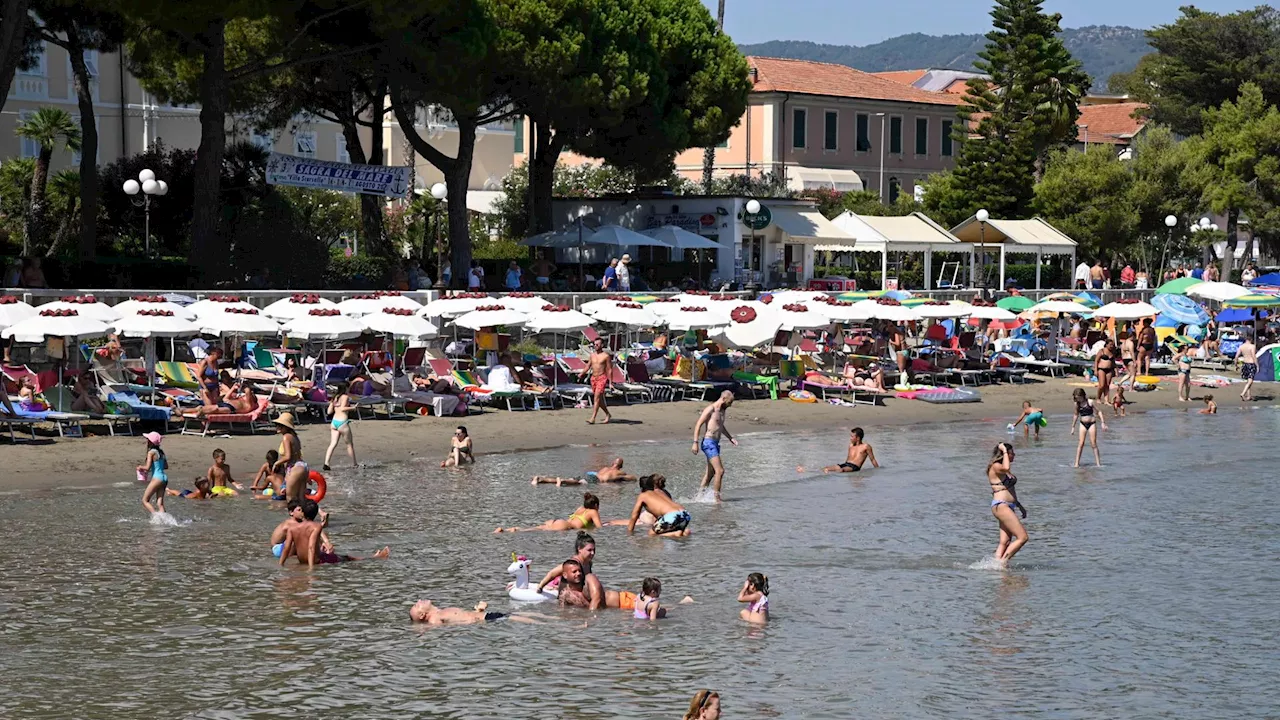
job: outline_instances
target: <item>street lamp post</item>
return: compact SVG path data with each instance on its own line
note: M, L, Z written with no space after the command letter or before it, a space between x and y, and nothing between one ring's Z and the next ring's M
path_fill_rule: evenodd
M755 225L754 221L747 223L751 228L751 246L745 254L744 261L744 266L749 265L750 255L755 249ZM749 215L755 215L759 213L761 209L761 205L759 201L755 199L749 199L746 204L746 210ZM748 285L755 285L754 276ZM763 270L763 252L761 254L762 263L761 273Z
M444 276L444 247L441 239L440 226L443 207L441 203L447 195L447 188L445 184L439 182L432 185L429 190L431 195L437 202L433 212L435 228L435 239L437 254L437 278L433 287L439 291L447 288Z
M1197 224L1192 225L1191 231L1198 234L1208 232L1215 233L1220 228L1216 223L1212 223L1208 217L1202 217ZM1212 260L1212 251L1209 243L1213 238L1211 237L1209 242L1202 241L1202 262L1206 269ZM1234 267L1234 258L1230 258L1230 265Z
M122 188L135 206L144 208L144 251L146 255L150 256L150 239L149 220L150 200L151 196L163 196L167 194L168 186L164 180L157 180L153 171L149 169L143 169L139 174L137 180L131 179L124 181ZM141 191L142 195L140 199L136 197Z
M979 209L975 215L980 225L979 255L982 261L982 269L978 277L979 287L982 292L984 298L986 297L985 256L985 226L990 217L989 212L985 209Z
M1164 221L1169 230L1162 252L1159 273L1151 284L1153 288L1158 286L1163 283L1165 263L1167 254L1168 247L1171 242L1174 229L1178 223L1177 217L1173 215L1167 215Z

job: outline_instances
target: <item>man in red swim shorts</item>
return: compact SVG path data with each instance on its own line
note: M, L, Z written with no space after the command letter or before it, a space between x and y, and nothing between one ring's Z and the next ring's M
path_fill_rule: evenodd
M590 380L594 400L593 413L587 424L595 424L598 413L603 410L605 418L601 424L608 424L611 419L605 396L609 384L612 367L612 354L604 347L602 339L597 338L593 343L593 349L589 360Z

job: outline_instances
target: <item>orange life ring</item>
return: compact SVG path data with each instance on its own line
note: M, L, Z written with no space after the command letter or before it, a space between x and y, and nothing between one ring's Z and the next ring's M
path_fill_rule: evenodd
M309 472L308 481L316 484L317 488L314 493L308 493L304 495L305 498L314 501L318 503L324 499L327 489L327 484L323 475L313 470Z

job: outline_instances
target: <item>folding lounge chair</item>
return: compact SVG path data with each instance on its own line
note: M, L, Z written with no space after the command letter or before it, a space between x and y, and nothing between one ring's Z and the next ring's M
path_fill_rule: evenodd
M133 435L132 423L137 422L141 417L136 413L123 414L111 413L97 413L89 411L77 411L72 409L74 402L74 396L70 389L63 386L57 386L46 391L43 396L53 410L62 413L77 413L85 415L89 420L101 420L107 425L110 435L115 436L116 423L121 423L131 436Z
M138 396L132 393L118 392L120 393L108 393L106 399L110 402L124 403L130 406L131 410L139 416L142 421L150 422L154 421L168 424L172 417L171 408L163 406L159 406L143 403Z
M594 395L591 386L575 382L565 371L561 366L552 364L543 369L544 376L552 383L553 391L563 399L576 403L589 399Z
M173 361L157 361L155 365L156 372L167 387L196 390L201 387L196 376L187 364Z
M685 399L686 389L683 384L671 384L654 382L650 376L648 367L636 357L634 363L630 357L626 365L626 376L631 383L645 387L651 394L654 401L681 401Z
M6 390L16 394L21 379L27 378L32 382L37 393L41 392L41 387L38 374L25 365L14 365L6 364L0 367L0 373L3 377Z
M1003 355L1016 365L1024 366L1029 369L1038 369L1044 372L1051 377L1065 377L1066 373L1067 364L1048 360L1039 360L1032 357L1014 356L1004 353Z
M119 362L105 362L101 356L94 354L91 359L91 368L98 381L99 385L113 390L131 392L141 395L152 394L159 392L159 388L137 383L135 378L131 377L131 372Z
M246 414L218 414L202 416L193 412L183 413L184 423L180 433L184 435L197 435L203 437L208 435L212 426L226 426L229 431L237 425L246 425L251 435L260 428L269 429L269 423L260 419L269 405L269 398L259 398L258 406L253 412Z
M616 365L610 364L610 381L615 389L622 394L625 402L637 402L646 403L653 401L653 394L646 386L629 382L622 369Z
M517 409L512 403L518 403L520 410L530 409L525 404L528 395L522 391L498 391L485 388L483 382L470 371L463 371L454 369L452 373L455 383L465 390L478 393L477 396L481 404L496 405L500 403L504 404L509 412Z
M35 424L46 421L48 412L34 412L23 410L16 402L12 403L14 407L14 414L9 414L4 407L0 404L0 425L4 425L8 430L11 443L16 443L15 426L26 430L30 435L33 441L37 439L34 430Z

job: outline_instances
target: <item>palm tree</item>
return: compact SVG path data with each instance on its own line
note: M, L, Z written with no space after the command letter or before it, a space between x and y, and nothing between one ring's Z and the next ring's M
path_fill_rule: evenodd
M69 113L57 108L45 107L39 109L29 118L18 125L15 132L19 136L36 142L40 148L33 173L30 197L30 208L25 226L23 246L23 256L29 256L36 242L43 240L44 230L43 226L46 207L46 190L50 160L54 151L60 142L67 148L74 151L80 148L80 129Z
M51 242L45 253L45 257L56 257L69 239L77 232L80 220L81 176L77 169L66 169L57 173L49 180L48 189L49 204L58 226Z

